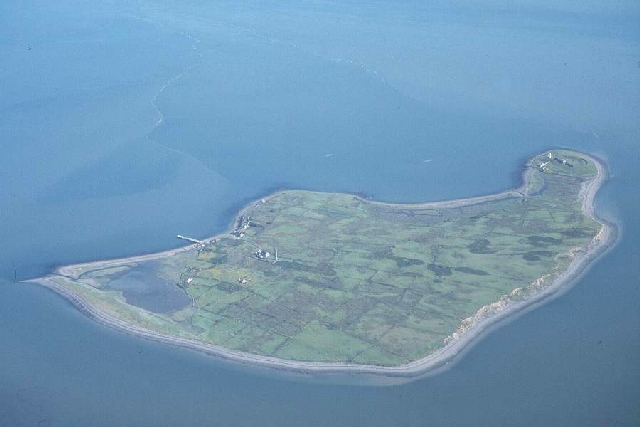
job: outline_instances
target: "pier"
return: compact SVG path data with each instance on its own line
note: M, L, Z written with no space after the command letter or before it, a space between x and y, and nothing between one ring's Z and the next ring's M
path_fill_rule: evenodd
M188 237L178 234L177 237L179 239L186 240L193 243L201 245L203 245L206 243L203 241Z

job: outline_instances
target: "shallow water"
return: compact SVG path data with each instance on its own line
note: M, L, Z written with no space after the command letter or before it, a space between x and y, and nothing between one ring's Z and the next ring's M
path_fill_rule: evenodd
M163 277L158 271L158 266L151 262L140 263L140 264L121 275L110 281L105 287L107 289L117 290L122 292L125 298L128 303L145 309L155 313L165 313L179 310L191 304L191 299L180 287L176 285L177 281L172 278Z
M239 206L247 200L281 186L366 193L387 201L436 200L490 193L518 185L524 159L554 145L592 152L608 161L613 176L597 196L598 213L621 223L622 241L565 294L488 334L448 371L409 383L371 387L372 379L346 376L323 379L303 378L233 365L193 352L140 340L92 323L54 293L30 284L0 284L0 422L4 425L219 425L636 425L640 420L640 312L639 229L640 130L638 6L633 2L536 4L522 0L515 9L496 1L485 5L447 2L387 3L337 2L249 4L157 1L114 2L92 6L73 0L60 4L8 1L0 4L0 146L4 162L0 176L0 276L8 281L40 276L59 264L153 252L179 246L175 234L204 237L225 229Z

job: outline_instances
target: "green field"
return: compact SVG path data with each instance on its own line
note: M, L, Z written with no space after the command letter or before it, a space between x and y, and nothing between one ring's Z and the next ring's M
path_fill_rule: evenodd
M579 196L581 185L598 173L591 157L571 151L555 150L532 159L528 167L529 187L498 200L447 208L372 203L352 195L301 191L282 191L248 206L237 220L234 233L172 257L136 263L126 263L106 269L85 269L78 279L55 278L104 311L145 328L251 353L303 361L341 362L389 366L403 364L423 357L440 348L476 314L491 310L491 303L525 298L565 270L577 248L585 248L602 226L584 214ZM176 301L170 310L160 311L147 308L152 298L161 299L165 294ZM135 276L138 284L141 276L148 287L127 289L127 278Z

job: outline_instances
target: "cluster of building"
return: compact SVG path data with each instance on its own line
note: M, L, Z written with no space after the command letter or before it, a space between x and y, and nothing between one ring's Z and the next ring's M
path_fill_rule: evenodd
M238 239L242 238L245 234L244 231L249 228L252 224L251 218L252 217L248 216L241 215L238 221L237 227L232 230L231 235Z
M544 162L539 165L540 170L544 172L548 172L548 170L547 165L552 162L556 162L564 166L567 166L572 167L572 166L566 159L562 158L555 158L552 153L553 152L549 152L547 155L548 161Z
M272 253L263 249L259 248L254 254L259 260L267 260L271 258L272 257ZM274 263L278 261L278 255L277 248L274 248L273 259L274 257Z

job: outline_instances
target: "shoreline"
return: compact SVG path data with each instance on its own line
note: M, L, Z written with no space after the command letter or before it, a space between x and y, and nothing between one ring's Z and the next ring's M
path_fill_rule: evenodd
M108 327L139 337L191 349L226 360L243 364L303 374L371 374L383 377L399 377L412 378L422 376L441 368L463 353L480 336L502 321L516 314L520 314L552 296L558 296L561 290L573 283L588 271L588 267L610 249L618 239L618 231L615 225L596 216L594 205L595 195L607 179L608 171L603 161L590 155L579 153L590 157L597 169L596 177L583 184L579 196L582 200L583 213L602 224L601 230L585 249L572 260L567 269L550 283L523 300L511 301L480 317L442 348L422 358L403 365L391 366L360 365L344 363L296 361L235 351L216 345L154 332L123 321L100 310L83 299L71 290L53 281L53 277L58 276L69 279L77 279L86 268L96 269L166 257L190 250L194 244L162 252L131 257L62 266L55 269L53 273L43 277L24 281L45 286L65 298L86 316ZM411 204L396 204L371 201L358 196L353 196L364 202L404 208L451 208L513 197L525 197L529 181L530 164L535 156L526 162L522 177L523 184L515 189L510 189L497 194L446 201ZM278 192L248 204L237 213L232 223L231 229L238 218L258 203L282 192ZM202 240L206 243L229 233L228 231Z

